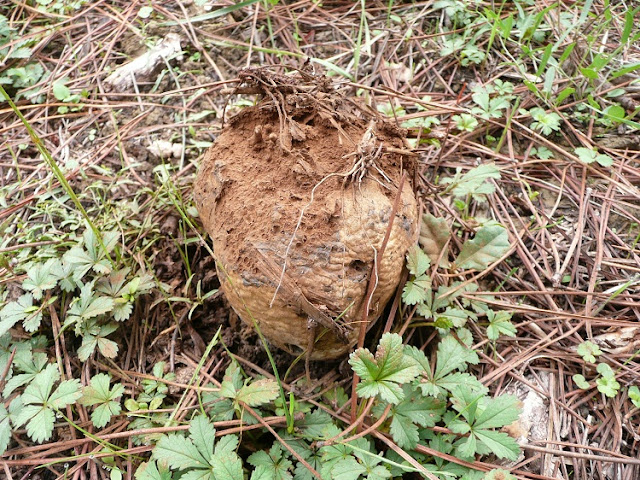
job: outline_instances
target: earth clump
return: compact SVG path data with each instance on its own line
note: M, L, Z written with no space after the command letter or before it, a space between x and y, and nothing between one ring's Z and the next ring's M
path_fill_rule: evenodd
M327 78L302 72L291 75L283 75L259 69L244 72L241 90L262 94L262 101L255 106L246 108L231 119L204 157L195 185L195 200L201 219L212 240L221 287L231 305L242 320L250 325L256 324L271 343L293 354L305 353L312 360L337 358L349 352L356 343L363 317L370 323L377 319L398 286L407 250L416 242L418 234L418 207L411 184L413 164L404 143L402 131L369 109L360 106L338 91ZM374 294L368 295L369 282L375 282Z

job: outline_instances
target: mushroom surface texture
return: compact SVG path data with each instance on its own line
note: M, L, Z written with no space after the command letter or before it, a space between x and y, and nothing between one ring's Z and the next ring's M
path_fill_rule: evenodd
M264 100L256 106L246 108L230 120L204 157L195 184L195 198L200 217L212 240L221 287L232 307L243 321L250 325L256 322L264 335L272 344L293 354L306 353L311 360L339 358L349 352L356 344L364 310L368 308L367 322L377 319L399 284L407 251L417 240L419 227L417 202L411 184L413 167L404 145L402 131L337 92L324 81L319 85L294 76L262 91ZM382 256L380 252L391 221L391 229ZM367 293L369 282L375 282L375 289L369 299Z

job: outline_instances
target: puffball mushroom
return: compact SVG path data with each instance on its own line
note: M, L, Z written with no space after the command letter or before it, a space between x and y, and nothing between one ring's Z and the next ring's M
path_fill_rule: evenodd
M407 163L401 131L379 119L365 118L352 104L336 93L317 91L310 94L287 91L286 101L277 104L275 95L265 95L265 101L254 107L245 108L229 122L205 155L195 183L195 200L200 217L212 240L221 287L230 304L242 320L249 325L257 324L264 335L272 344L293 354L307 353L311 360L333 359L347 354L356 343L364 309L368 307L368 322L375 322L398 286L408 248L416 243L418 234L418 208L408 174L400 193L397 188ZM392 226L383 256L379 255L390 221ZM370 281L376 282L374 293L367 302L367 288ZM392 219L393 206L399 194L398 206Z

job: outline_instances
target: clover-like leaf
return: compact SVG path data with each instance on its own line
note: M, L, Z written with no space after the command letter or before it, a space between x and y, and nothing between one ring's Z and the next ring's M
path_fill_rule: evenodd
M580 389L586 390L590 388L590 384L586 381L585 377L581 374L576 374L572 376L573 380Z
M592 363L596 363L596 358L603 353L598 346L594 343L590 341L585 341L578 345L577 349L577 353L587 362Z

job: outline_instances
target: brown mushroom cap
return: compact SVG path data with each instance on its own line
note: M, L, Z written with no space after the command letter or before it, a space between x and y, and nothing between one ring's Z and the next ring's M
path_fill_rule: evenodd
M404 161L398 153L384 153L376 162L386 179L372 166L361 180L349 181L345 176L356 159L357 144L367 130L365 121L354 117L336 124L336 120L308 111L291 116L293 139L289 152L281 147L277 113L265 108L253 107L242 111L221 134L205 156L195 184L196 204L204 225L212 238L221 286L234 310L249 325L256 321L264 335L275 345L292 353L306 351L309 339L309 310L344 325L346 334L341 338L334 329L320 326L310 359L331 359L346 354L356 344L368 283L376 260L379 264L377 285L370 303L368 320L372 322L378 317L399 283L406 253L418 238L418 207L409 181L405 182L383 258L376 258L388 228ZM376 131L377 142L385 146L402 148L402 140L395 129L381 125Z

